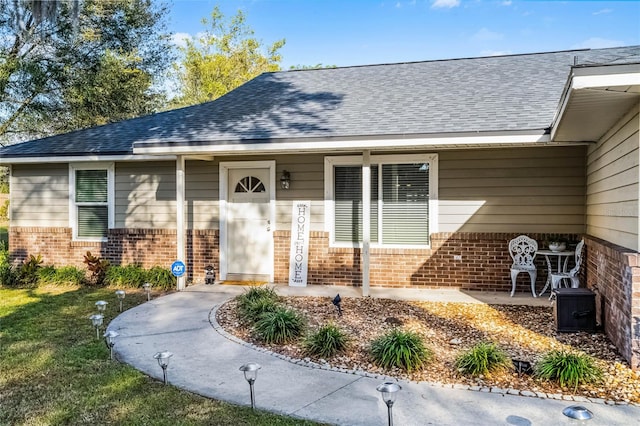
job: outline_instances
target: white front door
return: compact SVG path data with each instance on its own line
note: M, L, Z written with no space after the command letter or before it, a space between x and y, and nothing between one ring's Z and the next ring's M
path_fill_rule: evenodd
M273 247L271 215L271 195L270 168L234 168L228 168L226 215L226 280L269 280L272 275L273 265Z

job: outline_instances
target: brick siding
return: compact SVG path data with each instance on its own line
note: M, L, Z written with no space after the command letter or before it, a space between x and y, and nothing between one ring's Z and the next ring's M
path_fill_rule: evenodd
M586 279L587 287L593 290L596 294L597 316L598 322L603 325L606 334L618 349L623 357L628 361L634 370L640 369L640 255L602 240L586 236L585 240L587 248L586 257Z

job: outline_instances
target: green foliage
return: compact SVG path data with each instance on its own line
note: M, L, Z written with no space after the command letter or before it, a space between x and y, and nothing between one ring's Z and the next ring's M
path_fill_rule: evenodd
M244 13L240 10L228 23L217 5L212 11L210 19L203 19L202 23L206 28L197 41L186 39L186 47L180 48L183 58L174 66L180 95L172 101L176 107L187 106L214 100L264 72L280 71L281 56L279 50L286 44L284 39L275 42L264 49L261 42L254 35L254 31L247 26Z
M3 201L5 202L0 202L0 221L8 221L9 219L9 214L8 216L9 208L9 203L10 203L9 199L7 199Z
M151 283L153 288L167 291L176 288L177 278L173 275L169 269L158 266L155 266L146 271L146 277L145 282Z
M328 324L324 325L314 332L308 335L304 342L304 346L307 353L313 355L324 358L330 358L338 353L346 351L349 341L348 335L332 322Z
M110 264L108 260L92 255L89 250L84 256L83 264L87 265L87 269L91 275L90 274L89 280L89 284L98 286L103 284L107 272L110 267Z
M43 262L41 255L35 255L37 256L31 255L28 257L18 269L17 274L17 278L19 285L27 287L32 287L37 285L38 281L38 272Z
M107 270L104 282L107 285L113 287L140 288L147 280L147 274L144 268L135 264L128 264L130 265L118 266L112 266Z
M49 265L39 269L37 273L38 279L38 283L42 285L80 286L84 284L86 280L84 271L73 266L64 266L59 268Z
M292 70L303 70L322 69L326 69L337 68L337 66L335 65L324 65L321 63L319 63L315 65L291 65L289 69Z
M593 358L583 353L560 350L555 350L547 353L543 357L535 366L535 375L540 378L551 381L556 381L562 386L573 386L575 390L581 384L595 383L601 379L602 375L602 371L595 363Z
M251 288L235 298L238 307L239 315L243 320L253 323L258 320L262 313L267 312L274 312L279 306L278 304L279 298L275 290L271 287L252 287Z
M495 371L509 368L511 364L507 355L495 344L486 342L480 342L457 357L455 362L455 366L462 374L475 376L482 375Z
M264 312L259 319L254 325L254 330L258 337L264 342L268 344L280 344L295 340L303 333L306 324L304 317L295 310L283 307L279 307L273 312Z
M411 371L422 368L433 356L432 351L426 347L421 337L416 333L402 330L395 328L383 335L373 341L371 345L371 353L376 363L382 367L387 368L400 368L410 372Z
M52 2L58 5L55 19L32 19L35 11L29 3L52 3L48 2L11 1L0 2L0 102L3 106L3 120L0 124L0 137L6 142L57 133L138 116L159 108L163 99L158 96L155 84L161 81L173 59L169 35L163 27L168 8L160 3L144 0L84 0ZM79 7L76 14L71 3Z

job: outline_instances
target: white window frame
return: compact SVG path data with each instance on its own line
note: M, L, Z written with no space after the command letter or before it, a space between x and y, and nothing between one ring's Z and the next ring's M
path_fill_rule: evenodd
M429 231L430 235L438 232L438 154L399 154L397 155L371 155L369 164L378 166L388 164L402 164L429 163ZM334 211L335 206L334 191L334 167L339 166L363 166L363 156L358 156L325 156L324 175L325 199L325 232L330 233L330 247L342 247L361 248L363 243L335 242L335 234ZM430 248L430 244L424 245L394 244L382 244L378 242L371 242L371 247L398 248ZM379 205L382 203L382 179L378 178ZM378 235L382 237L382 218L378 219Z
M115 167L114 163L95 162L93 163L71 163L69 166L69 223L72 229L72 240L77 241L94 241L103 242L109 240L106 236L102 238L82 238L78 236L77 211L77 207L75 190L76 186L76 170L107 170L107 189L108 229L115 228Z

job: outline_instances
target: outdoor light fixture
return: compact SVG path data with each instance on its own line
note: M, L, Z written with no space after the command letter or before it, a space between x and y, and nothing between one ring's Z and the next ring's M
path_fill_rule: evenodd
M586 408L582 406L574 406L576 405L567 407L563 410L563 414L572 420L571 424L585 424L585 422L592 419L593 415L591 411Z
M109 349L110 351L110 359L112 360L114 359L113 354L113 348L115 344L115 340L114 339L120 334L115 331L111 330L107 332L102 336L105 338L105 343Z
M281 189L288 190L290 187L290 173L285 170L284 169L280 178Z
M255 409L254 384L257 378L258 370L262 368L259 364L255 363L249 363L242 365L238 370L243 371L245 379L246 379L250 386L250 390L251 408Z
M106 304L107 306L108 302L101 300L99 302L98 300L95 304L99 312L104 313L106 309Z
M167 351L162 351L164 352L159 352L154 355L154 357L157 361L163 371L163 379L165 386L167 383L167 369L169 362L170 358L174 355L172 353Z
M377 386L376 390L380 392L383 400L388 408L388 426L393 426L392 407L395 401L396 397L396 393L401 390L401 386L396 383L389 382L385 382Z
M89 317L89 318L92 322L93 325L96 329L96 334L98 339L100 338L99 333L99 329L103 322L104 315L100 314L94 314Z
M527 361L515 359L511 359L514 366L515 370L518 374L518 375L527 374L531 374L533 371L531 363Z
M125 291L123 290L116 290L115 293L120 303L120 312L122 312L123 308L123 300L125 297Z
M147 282L148 283L144 283L142 286L147 295L147 299L148 301L150 300L151 284Z
M341 303L341 298L339 294L337 294L333 300L332 302L335 306L338 312L338 316L342 316Z

